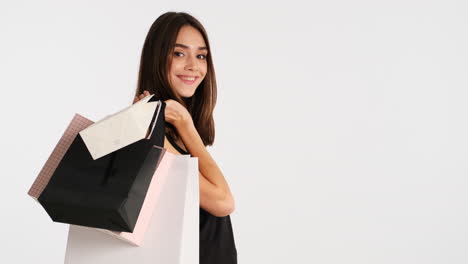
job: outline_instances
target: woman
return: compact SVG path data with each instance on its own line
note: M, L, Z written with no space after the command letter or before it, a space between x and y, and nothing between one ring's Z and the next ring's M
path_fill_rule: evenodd
M200 264L213 263L237 263L237 255L231 223L230 215L234 210L235 206L233 197L227 182L218 166L205 147L213 145L215 133L213 111L216 103L217 87L211 52L206 31L199 21L189 14L182 12L167 12L159 17L150 28L142 50L137 89L133 104L151 93L165 102L166 137L164 147L174 154L189 154L199 160L200 208Z

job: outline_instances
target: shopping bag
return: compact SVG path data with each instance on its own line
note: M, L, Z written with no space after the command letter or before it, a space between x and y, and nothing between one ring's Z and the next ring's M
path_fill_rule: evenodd
M165 152L164 148L155 148L154 145L163 146L165 125L164 116L165 103L152 98L145 103L157 104L149 126L146 131L151 131L149 139L144 138L95 160L91 156L89 150L78 132L42 190L35 188L35 192L41 192L37 198L54 222L67 223L105 229L122 232L133 232L138 217L154 173ZM86 128L93 121L88 120ZM45 182L36 178L36 182ZM52 171L49 166L47 172Z
M152 119L153 118L158 118L153 115L157 107L157 103L147 103L149 102L154 101L153 95L149 95L130 106L93 124L79 132L79 133L85 144L93 159L97 159L110 153L140 140L145 137ZM150 130L154 129L153 125Z
M149 187L134 229L133 232L119 232L103 229L96 228L96 230L101 231L136 246L141 246L144 240L144 237L156 204L159 199L161 193L164 189L167 179L170 173L170 169L174 160L174 155L164 155L157 167L152 179ZM161 148L157 146L153 146L156 148Z
M117 232L104 229L96 229L123 240L133 245L140 246L143 242L144 237L152 214L155 207L156 202L159 198L161 192L164 187L173 159L173 155L170 155L160 161L154 174L149 187L134 229L133 232ZM37 199L47 184L56 168L79 131L81 131L93 123L94 122L78 114L75 115L63 134L55 148L52 152L30 189L28 193L32 198ZM158 146L153 146L158 148Z
M44 189L49 182L55 170L72 143L78 132L84 129L90 125L94 123L94 122L79 114L75 114L72 119L68 126L55 147L30 188L27 194L32 197L36 201L41 194Z
M153 263L173 264L186 263L195 264L199 263L199 185L198 158L187 155L177 155L167 152L160 163L163 164L165 159L169 158L173 159L166 182L157 202L142 246L136 247L107 235L92 228L74 225L70 225L65 255L65 264L97 263L102 264L136 263L140 264Z

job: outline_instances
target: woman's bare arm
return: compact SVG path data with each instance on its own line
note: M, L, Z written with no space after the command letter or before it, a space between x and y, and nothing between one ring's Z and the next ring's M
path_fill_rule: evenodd
M227 182L224 177L220 169L204 145L202 140L191 119L177 124L176 128L186 148L191 155L198 158L199 169L200 199L200 206L213 215L221 217L231 214L235 208L235 203L231 192Z

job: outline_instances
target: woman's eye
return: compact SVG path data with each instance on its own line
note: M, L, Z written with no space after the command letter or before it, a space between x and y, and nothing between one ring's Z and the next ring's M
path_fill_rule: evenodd
M181 54L183 55L183 53L179 52L178 52L174 52L174 55L178 57L181 57L177 55ZM198 55L203 57L200 58L204 60L205 60L207 56L202 54Z

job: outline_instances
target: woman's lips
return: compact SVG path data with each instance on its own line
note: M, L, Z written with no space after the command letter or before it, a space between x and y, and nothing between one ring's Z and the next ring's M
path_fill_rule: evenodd
M185 77L191 77L193 76L187 76L179 75L178 78L183 82L186 84L190 85L194 84L198 77L194 77L196 79L192 80L186 80L182 78Z

